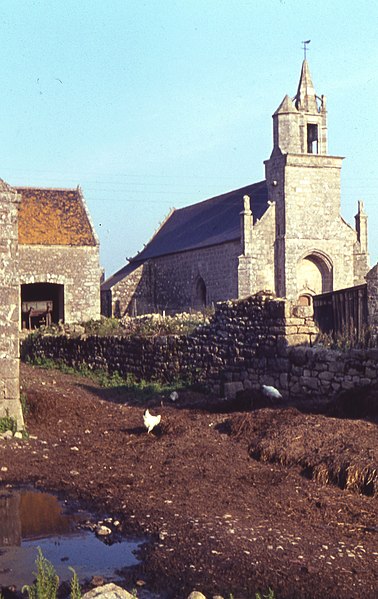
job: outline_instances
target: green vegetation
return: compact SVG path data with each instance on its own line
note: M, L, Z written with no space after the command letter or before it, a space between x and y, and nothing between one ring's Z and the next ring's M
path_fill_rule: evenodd
M14 435L17 430L17 423L16 419L10 416L8 410L6 410L6 414L4 417L0 418L0 433L3 433L7 431L11 431L13 435Z
M59 585L59 578L52 563L43 556L42 550L38 547L38 555L36 559L37 572L32 572L36 578L35 582L32 586L26 585L22 588L22 593L27 592L29 599L56 599ZM71 590L70 599L81 599L81 593L77 575L73 568L68 568L73 572L73 576L71 580Z
M370 327L365 327L358 336L356 331L351 331L343 333L336 333L332 332L328 333L319 333L317 336L316 343L330 349L343 351L347 351L351 349L368 349L377 347L377 342L372 334Z
M69 325L61 324L58 325L54 324L48 327L43 326L31 333L30 336L40 336L47 335L52 336L67 335L71 337L89 336L108 337L118 336L127 337L137 336L148 337L171 335L187 335L192 333L199 327L208 324L211 316L215 311L208 307L204 312L181 313L173 315L157 314L151 314L134 317L124 316L122 319L101 317L101 320L92 320L76 324Z
M29 407L26 393L22 392L20 394L20 400L23 417L26 422L27 417L29 413Z
M256 599L275 599L275 594L273 590L269 588L267 594L262 594L259 592L256 593L255 598Z
M38 547L38 555L36 560L37 572L32 572L36 578L35 582L32 586L26 585L22 588L22 592L27 592L29 599L54 599L56 598L59 585L59 578L53 566L43 555L42 550Z
M79 583L79 580L76 572L70 565L68 569L72 572L71 587L70 599L81 599L81 591Z
M80 364L76 367L68 366L65 362L44 358L37 358L33 360L29 359L27 361L32 364L41 368L58 370L65 374L78 375L89 379L103 388L117 388L123 392L132 394L134 400L142 402L155 395L161 395L168 394L174 390L178 391L188 387L189 383L177 380L167 384L157 381L149 381L143 380L137 381L133 374L127 374L124 378L117 372L109 373L102 369L91 369L85 364Z

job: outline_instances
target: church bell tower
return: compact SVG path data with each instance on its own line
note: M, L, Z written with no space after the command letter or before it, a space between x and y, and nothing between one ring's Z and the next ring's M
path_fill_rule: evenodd
M327 138L327 113L325 95L317 96L306 58L302 65L296 96L292 98L286 95L273 116L273 148L270 158L265 163L269 198L276 203L275 262L275 285L276 295L297 301L307 297L310 304L312 295L332 290L341 284L333 265L339 251L334 245L335 227L340 221L340 177L342 157L328 155Z

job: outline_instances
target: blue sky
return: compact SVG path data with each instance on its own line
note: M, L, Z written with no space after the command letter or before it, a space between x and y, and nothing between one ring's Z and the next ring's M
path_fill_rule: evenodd
M342 174L342 215L353 226L358 200L364 200L369 219L369 242L372 266L378 260L378 209L377 200L378 120L377 109L378 87L378 6L373 0L304 2L297 0L96 0L0 0L1 77L0 148L0 177L13 185L38 185L50 187L72 187L81 184L101 245L101 262L109 276L125 264L126 259L141 249L170 210L264 179L263 161L269 157L272 147L272 115L286 94L295 95L303 56L300 41L310 39L308 58L316 93L327 95L329 154L345 156Z

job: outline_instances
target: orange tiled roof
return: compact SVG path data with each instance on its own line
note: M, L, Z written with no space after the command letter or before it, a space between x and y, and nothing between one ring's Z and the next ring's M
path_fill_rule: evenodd
M81 195L80 189L53 189L16 187L17 192L21 195L21 200L19 210L18 237L20 244L57 245L88 246L96 246L96 241Z

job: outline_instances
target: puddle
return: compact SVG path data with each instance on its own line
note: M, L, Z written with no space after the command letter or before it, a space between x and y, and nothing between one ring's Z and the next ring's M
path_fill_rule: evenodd
M117 582L115 570L139 563L134 553L143 541L139 540L121 540L112 544L107 544L101 540L90 530L78 529L78 523L88 520L95 522L87 512L79 511L72 513L65 512L63 505L56 497L50 494L32 491L0 491L0 586L16 585L19 589L25 584L32 584L36 567L37 548L40 547L44 555L53 565L61 581L70 580L73 575L67 566L73 567L81 580L97 575Z

